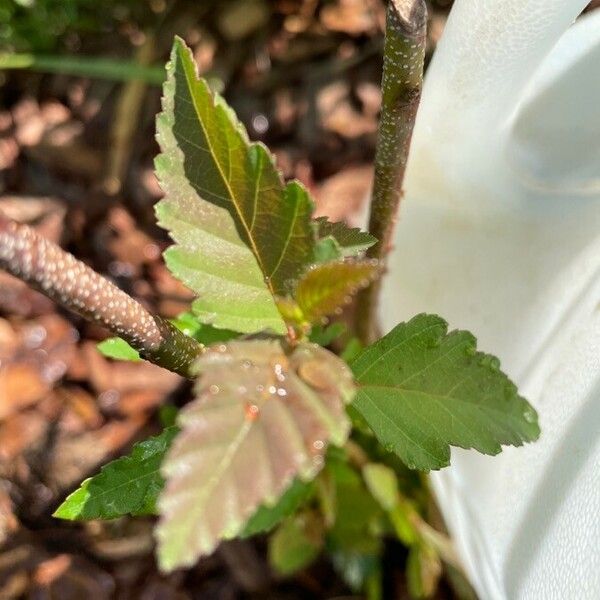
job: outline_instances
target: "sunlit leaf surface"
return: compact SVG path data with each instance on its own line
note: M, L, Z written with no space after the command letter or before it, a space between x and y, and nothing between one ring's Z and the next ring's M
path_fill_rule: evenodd
M318 322L324 317L334 314L350 302L352 297L358 290L367 286L380 272L378 261L366 260L347 260L319 264L307 271L299 281L295 293L295 300L305 320L312 323Z
M160 473L160 466L166 451L177 433L177 427L168 427L159 435L148 439L135 445L130 455L122 457L105 465L98 474L85 480L78 489L68 496L54 514L55 517L71 520L107 519L119 517L128 514L154 514L157 496L163 485L163 479Z
M423 314L399 325L383 338L367 348L350 364L360 386L353 407L362 415L385 448L395 452L409 467L423 470L438 469L449 464L451 445L475 449L486 454L498 454L502 445L519 445L537 439L539 432L536 411L518 393L516 387L500 369L500 363L495 357L476 351L476 339L466 331L447 332L447 323L438 316Z
M166 458L162 471L167 483L159 501L159 510L162 516L157 531L161 569L168 571L178 567L193 564L198 557L212 552L220 539L238 535L260 504L274 505L295 477L310 479L320 470L328 443L342 445L348 436L350 425L343 406L353 398L355 388L350 370L338 357L313 344L301 344L287 354L277 340L233 341L213 347L198 360L199 378L196 391L197 399L182 409L177 422L181 430Z
M314 259L315 234L310 220L313 205L305 189L297 181L285 185L266 147L259 143L250 143L242 125L222 99L211 91L205 81L198 78L191 53L181 40L176 39L167 69L168 77L164 86L163 109L157 120L157 137L162 152L156 161L156 170L166 196L157 206L158 222L169 231L176 244L167 250L165 258L171 271L199 295L192 308L205 322L243 332L253 332L266 329L279 333L285 333L284 323L275 306L274 297L290 292L295 280Z

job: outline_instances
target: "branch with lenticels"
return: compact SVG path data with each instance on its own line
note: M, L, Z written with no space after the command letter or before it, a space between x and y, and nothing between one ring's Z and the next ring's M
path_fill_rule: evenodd
M144 359L187 377L192 376L192 368L196 359L204 350L204 346L181 332L168 321L151 313L138 302L111 282L58 246L41 236L28 226L11 221L0 214L0 267L27 283L59 304L88 320L102 325L136 349Z

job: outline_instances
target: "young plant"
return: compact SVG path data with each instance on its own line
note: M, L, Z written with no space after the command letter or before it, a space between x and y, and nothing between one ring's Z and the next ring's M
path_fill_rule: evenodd
M141 357L196 380L195 397L178 414L175 425L135 446L131 454L106 465L97 475L83 482L59 507L54 516L74 520L118 517L123 515L160 514L156 532L158 561L163 572L192 565L224 539L248 536L278 528L271 539L270 558L276 569L287 574L309 563L326 546L335 565L353 587L367 586L376 598L382 536L389 532L410 547L409 576L415 594L429 589L439 574L439 560L456 565L446 539L423 521L424 502L419 496L419 480L410 470L428 471L449 465L451 445L496 455L503 445L520 445L539 436L536 413L499 367L498 359L477 351L474 336L464 331L447 332L447 324L439 316L420 314L364 349L345 351L349 364L323 347L343 330L338 324L324 329L324 322L381 275L382 262L363 253L377 242L370 234L312 217L313 203L307 190L297 181L285 183L265 145L250 142L245 130L223 99L198 78L192 56L182 40L176 39L167 69L162 111L156 122L160 149L155 168L166 197L157 204L158 220L176 242L164 253L169 270L197 294L191 311L171 324L153 315L81 263L22 226L0 220L0 265L85 317L101 322L123 339L102 345L112 357L134 359ZM380 217L389 222L394 210Z

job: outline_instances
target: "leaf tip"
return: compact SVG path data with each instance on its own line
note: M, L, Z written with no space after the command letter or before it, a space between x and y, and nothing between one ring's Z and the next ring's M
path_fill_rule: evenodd
M87 485L91 478L88 478L81 483L80 487L67 496L64 501L60 504L52 514L52 517L63 520L75 521L82 520L82 509L85 504L85 499L87 498ZM80 498L83 494L86 498Z

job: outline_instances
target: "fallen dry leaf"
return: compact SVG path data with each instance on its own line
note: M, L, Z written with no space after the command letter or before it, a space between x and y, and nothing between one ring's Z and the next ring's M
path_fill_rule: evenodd
M48 476L47 484L53 489L64 491L79 483L109 459L119 453L138 433L147 422L147 416L138 417L109 423L99 429L76 435L65 433L59 433L55 442L54 449L47 468Z
M63 377L75 353L75 344L78 338L76 330L64 319L57 315L46 315L32 321L28 321L15 327L16 344L0 345L0 420L9 415L44 398L49 392L57 381Z
M373 170L370 165L350 166L327 179L315 192L317 205L314 217L327 216L330 221L346 221L355 226L363 225L359 220L367 202L372 183Z
M0 423L0 463L8 463L27 451L36 450L41 444L48 429L49 424L44 415L36 411L28 410L14 415Z
M97 393L112 392L120 395L128 392L149 389L164 396L170 393L179 385L182 380L180 376L147 362L138 362L134 363L114 361L104 358L97 349L95 344L91 342L84 342L81 349L89 369L88 375L90 382Z
M374 134L377 130L377 120L375 115L361 113L350 103L350 87L346 82L338 81L328 85L320 90L317 97L317 103L322 127L345 138L355 138L363 135Z
M325 28L331 31L336 31L346 33L350 35L359 35L376 31L381 21L382 6L379 2L375 3L364 0L336 0L338 1L327 5L322 10L320 16L321 22Z
M14 513L14 506L12 501L8 492L8 485L4 485L7 483L0 479L0 547L4 544L7 539L18 529L19 523Z

